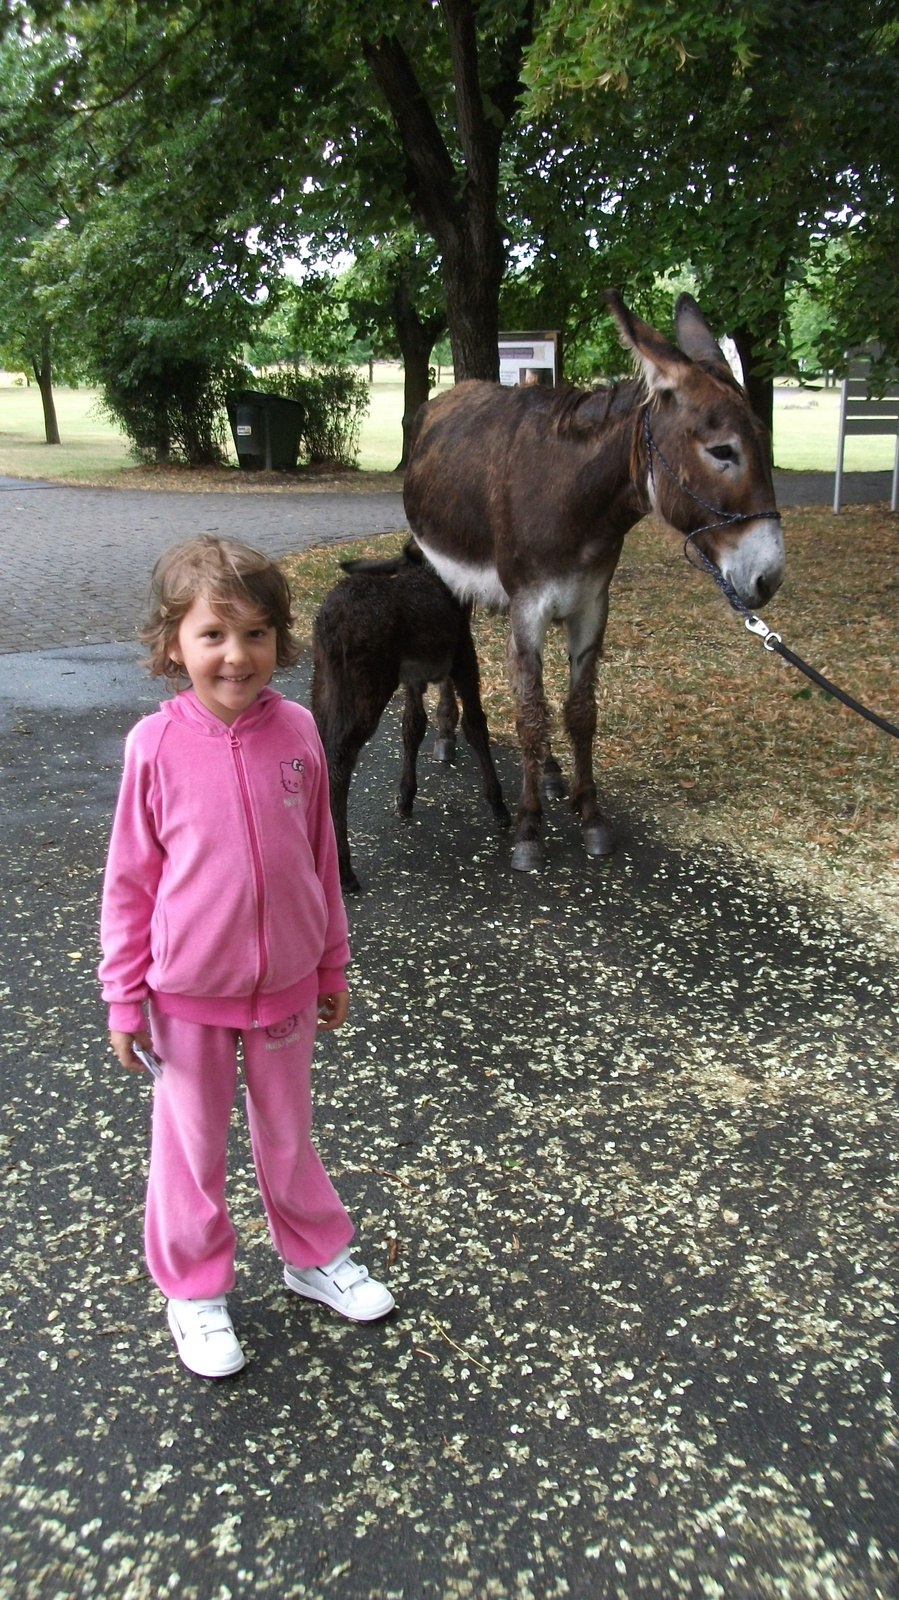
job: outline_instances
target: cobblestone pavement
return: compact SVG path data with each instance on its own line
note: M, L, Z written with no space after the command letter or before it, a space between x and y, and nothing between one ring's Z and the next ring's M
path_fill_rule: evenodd
M241 538L276 556L314 544L336 542L406 527L401 494L336 492L201 494L168 491L71 488L0 477L0 653L130 639L144 608L147 579L154 560L166 545L195 533L215 532ZM779 505L830 504L834 493L831 473L775 473ZM889 500L890 473L849 473L845 479L845 504Z
M167 545L196 533L211 532L240 538L277 557L313 544L337 542L406 527L400 493L200 494L163 491L70 488L0 479L0 653L130 639L144 611L148 577L155 559Z

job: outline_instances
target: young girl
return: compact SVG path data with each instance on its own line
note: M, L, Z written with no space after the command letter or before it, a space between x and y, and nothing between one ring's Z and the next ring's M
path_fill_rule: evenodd
M114 1053L126 1069L141 1069L133 1047L156 1050L164 1066L154 1088L152 1141L145 1220L145 1249L150 1273L168 1301L168 1322L183 1364L201 1376L220 1377L239 1371L245 1359L228 1314L226 1296L233 1284L235 1237L224 1199L226 1149L240 1041L251 1139L259 1187L288 1288L358 1321L376 1320L393 1309L393 1297L349 1255L353 1227L311 1143L310 1068L315 1032L340 1027L349 1009L344 972L348 951L323 751L310 713L267 687L275 668L297 660L288 586L277 566L255 550L234 541L207 537L176 545L161 556L153 572L151 617L142 637L149 647L149 671L185 688L130 731L107 864L102 904L100 973Z

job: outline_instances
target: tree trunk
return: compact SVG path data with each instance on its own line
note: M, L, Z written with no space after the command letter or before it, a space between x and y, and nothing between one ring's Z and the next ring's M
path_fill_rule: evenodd
M771 340L741 324L732 331L732 337L737 348L743 370L744 382L752 410L773 435L773 405L774 383L773 376L760 376L754 370L767 355L771 347Z
M42 326L40 359L32 357L32 365L41 396L43 410L46 444L59 445L60 439L52 386L51 342L51 330L48 323Z
M469 225L443 250L442 271L455 381L476 378L499 381L499 326L498 299L504 268L504 250L495 219L469 219Z
M408 464L413 429L416 417L420 409L428 400L430 391L429 380L429 362L430 350L419 347L412 352L403 351L404 371L404 406L402 422L402 455L396 470L401 472Z
M401 280L393 290L394 320L404 366L404 407L402 423L403 436L402 457L396 471L403 470L408 463L413 428L419 409L430 398L429 363L434 343L446 331L446 317L441 311L423 322L411 301L406 281Z
M395 34L362 41L362 49L393 116L405 160L407 193L414 211L439 248L456 382L466 378L499 379L498 299L505 263L505 247L498 216L499 168L503 132L515 114L522 57L533 33L533 2L527 1L518 31L501 43L495 55L495 80L485 86L481 82L474 0L440 0L452 60L458 140L463 164L458 171L406 52Z

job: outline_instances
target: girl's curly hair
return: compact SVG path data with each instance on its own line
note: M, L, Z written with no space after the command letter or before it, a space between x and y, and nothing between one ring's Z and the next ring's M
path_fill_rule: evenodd
M164 676L173 688L186 677L183 667L170 654L182 621L196 599L201 596L225 621L239 622L250 612L264 615L267 625L276 628L276 660L279 668L295 664L302 648L293 633L292 601L288 583L280 569L269 557L239 541L205 535L169 547L158 559L151 575L150 616L138 635L149 651L145 664L151 676Z

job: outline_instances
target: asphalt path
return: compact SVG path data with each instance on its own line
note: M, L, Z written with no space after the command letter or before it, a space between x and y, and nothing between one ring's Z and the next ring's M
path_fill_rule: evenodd
M158 554L173 541L206 531L240 538L277 557L307 546L334 543L407 527L400 492L197 493L149 490L85 489L0 477L0 653L86 643L109 643L131 638L145 606L148 575ZM832 474L776 472L775 487L779 506L833 503ZM891 473L846 473L844 480L844 504L889 501Z
M24 649L0 657L0 745L4 774L4 1053L0 1526L0 1597L177 1596L206 1600L261 1594L284 1600L530 1600L698 1596L742 1600L895 1600L897 1587L896 1056L895 966L874 925L853 921L721 850L679 851L641 813L639 793L608 795L620 848L606 864L588 862L564 806L552 810L544 875L512 875L507 837L493 830L468 753L450 770L422 756L420 797L410 824L392 815L399 738L392 714L364 756L353 787L350 831L366 894L351 901L353 1007L347 1028L324 1042L316 1072L317 1144L359 1226L359 1252L394 1288L399 1309L385 1324L355 1327L286 1293L265 1229L241 1114L234 1117L230 1194L241 1247L232 1311L251 1360L235 1379L204 1383L179 1366L140 1247L150 1084L118 1070L107 1050L95 982L97 898L124 733L158 698L125 634L119 640ZM144 517L127 560L137 566L183 529L166 503L119 510L123 542L133 513ZM87 581L78 540L70 540L66 574L72 586ZM309 670L303 664L278 685L305 700ZM497 767L514 796L515 752L500 746ZM39 630L46 592L38 585L26 606Z

